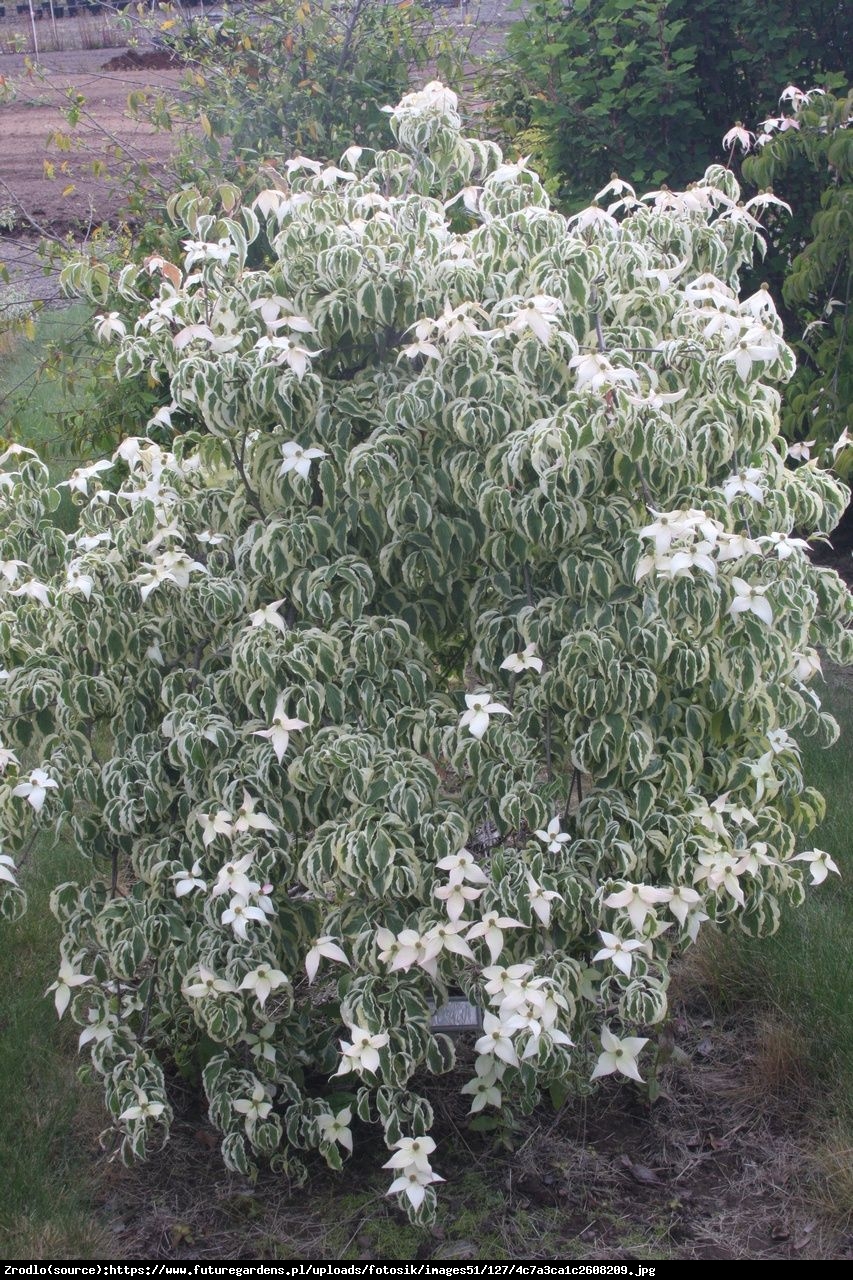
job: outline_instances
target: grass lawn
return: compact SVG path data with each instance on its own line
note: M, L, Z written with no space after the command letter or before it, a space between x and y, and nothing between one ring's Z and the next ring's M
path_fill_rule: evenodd
M52 886L83 874L79 861L63 850L44 850L26 874L30 908L21 921L0 929L0 964L4 976L0 997L0 1089L4 1101L0 1113L0 1163L3 1169L3 1193L0 1197L0 1256L6 1259L58 1259L105 1257L105 1234L93 1217L91 1201L96 1172L97 1136L103 1117L100 1087L83 1087L77 1079L76 1033L69 1020L59 1026L52 999L44 999L46 988L56 979L60 927L47 908Z

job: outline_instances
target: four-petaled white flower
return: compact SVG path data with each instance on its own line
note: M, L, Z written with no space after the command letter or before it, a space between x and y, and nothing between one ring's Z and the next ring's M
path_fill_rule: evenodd
M610 894L604 900L604 906L625 910L633 928L638 932L642 930L647 916L654 916L656 906L670 900L672 890L644 884L633 884Z
M120 1113L119 1120L126 1121L145 1121L150 1118L155 1119L162 1115L165 1110L165 1103L150 1101L144 1089L136 1088L137 1102Z
M308 727L308 722L286 715L284 707L284 695L280 695L276 703L271 724L269 728L254 731L254 735L266 738L270 741L277 759L280 765L288 746L290 734Z
M826 851L815 849L795 856L794 861L802 861L808 863L811 876L811 884L816 885L821 884L827 877L830 871L840 876L839 868L831 856Z
M598 1059L591 1078L595 1079L614 1073L620 1073L643 1084L637 1064L638 1055L648 1042L648 1038L632 1037L618 1039L607 1026L601 1028L601 1042L603 1051Z
M380 1065L379 1050L385 1048L390 1040L387 1032L373 1033L368 1029L353 1024L349 1029L353 1041L340 1040L342 1059L338 1069L333 1075L347 1075L350 1071L363 1072L376 1072Z
M506 314L510 317L504 331L518 333L531 332L540 343L547 346L550 341L553 329L558 323L564 306L557 298L545 295L538 295L522 302Z
M44 607L50 607L51 603L47 586L35 579L31 578L23 583L17 588L9 592L9 595L16 597L26 597L36 601Z
M197 819L203 828L202 841L206 849L220 834L230 838L233 834L232 827L232 815L228 810L220 809L213 814L197 813Z
M636 939L624 940L613 934L599 929L600 936L605 945L593 957L593 963L603 960L610 960L626 976L630 976L633 963L632 952L644 948L644 943Z
M529 643L522 651L511 654L500 664L500 669L509 671L514 674L520 674L528 670L533 670L541 674L543 667L543 660L535 654L536 647L535 643Z
M263 1008L270 993L287 984L289 980L286 974L279 970L271 968L267 965L261 965L245 975L239 989L253 991L260 1007Z
M405 1194L415 1209L419 1208L423 1202L426 1192L426 1187L432 1183L444 1181L442 1177L435 1173L432 1169L424 1170L412 1165L407 1168L396 1178L392 1182L385 1195L397 1194L401 1192Z
M234 1110L245 1116L244 1122L247 1133L251 1136L252 1131L258 1122L267 1118L272 1108L272 1104L268 1099L263 1085L259 1082L254 1086L250 1099L241 1098L234 1101L233 1106Z
M189 872L183 870L173 875L172 879L176 881L175 888L175 893L178 898L184 897L196 888L206 890L206 882L201 876L201 865L197 859Z
M116 311L112 311L108 313L97 315L94 320L95 333L99 341L103 343L109 342L115 334L123 338L126 334L126 326Z
M521 928L525 927L521 922L512 918L499 915L497 911L489 911L467 931L466 937L468 941L482 937L486 943L490 953L492 963L495 964L504 946L503 931L510 928Z
M455 883L451 880L446 886L436 886L433 891L435 897L444 902L449 920L453 922L458 921L462 915L468 903L479 898L484 891L471 885L460 882Z
M27 779L17 784L12 790L12 796L24 798L36 812L40 812L45 802L48 790L57 789L59 785L57 781L49 777L46 771L41 768L33 769Z
M475 861L469 850L463 847L455 854L449 855L438 861L436 865L437 869L448 872L450 885L456 885L466 881L476 885L484 885L488 883L488 878Z
M198 980L190 983L185 979L182 989L184 995L192 999L200 999L219 994L235 993L236 989L233 983L226 979L216 977L214 973L204 965L198 964Z
M308 477L313 460L328 456L326 451L315 447L306 448L294 441L289 441L281 445L282 462L278 475L284 475L293 472L302 477Z
M67 487L70 492L76 492L88 498L88 484L102 472L111 470L114 464L111 460L102 459L91 464L75 469L68 481L61 481L57 487Z
M753 133L745 128L739 121L723 136L722 143L724 149L733 151L736 146L740 147L742 153L748 152L755 137Z
M435 1141L427 1136L406 1138L402 1137L392 1145L396 1149L394 1153L382 1167L393 1169L404 1169L412 1167L425 1171L430 1169L429 1157L436 1149Z
M245 898L258 891L261 885L251 880L247 873L254 860L254 854L250 852L234 862L230 862L222 867L217 874L217 879L210 897L215 898L227 892Z
M770 603L766 598L767 586L755 586L738 577L734 577L731 582L735 590L735 597L728 609L729 614L733 616L748 612L752 613L768 626L772 626L774 616Z
M227 909L222 913L221 924L231 926L236 936L247 941L247 925L251 922L267 923L266 912L259 906L251 905L247 898L236 894L231 900Z
M768 535L759 537L757 541L761 544L768 544L769 548L773 550L779 560L784 560L801 551L809 548L806 540L776 532Z
M353 1148L353 1143L351 1131L349 1127L352 1117L351 1108L347 1107L335 1114L329 1113L321 1114L316 1120L322 1143L329 1144L339 1144L352 1154Z
M256 628L267 626L271 626L282 632L287 630L285 621L278 612L279 608L284 604L284 597L260 608L249 614L248 622L251 627Z
M759 503L764 503L764 492L761 485L765 473L759 468L744 468L728 477L723 483L722 488L726 502L730 505L738 495L747 495Z
M234 834L251 831L273 831L277 829L276 824L264 813L256 810L257 802L244 787L242 804L233 823L233 830Z
M559 815L551 819L545 830L538 830L534 833L538 839L547 845L549 853L560 853L563 846L571 841L571 836L561 828L561 821Z
M508 1065L519 1067L519 1061L515 1047L512 1040L512 1034L517 1028L503 1021L486 1011L483 1016L483 1035L476 1041L475 1048L477 1053L485 1055L493 1055Z
M67 1008L71 998L71 989L93 980L93 975L87 975L76 972L73 962L66 959L61 962L57 981L49 986L45 993L46 995L51 991L55 992L54 1001L58 1016L61 1018Z
M313 983L319 968L321 958L327 958L349 966L350 962L341 947L329 936L321 936L316 939L306 956L305 964L306 972L308 976L309 984Z
M478 739L482 739L489 726L490 717L497 714L510 715L509 709L500 703L493 701L491 693L487 692L479 692L472 694L466 694L465 699L467 710L461 715L459 724L461 728L468 728L472 736Z
M816 440L800 441L789 445L787 451L787 456L793 459L805 462L809 460L811 453L811 449L815 446Z
M545 927L549 927L552 908L553 901L565 901L557 891L546 889L536 881L529 871L527 875L528 890L526 896L533 911Z

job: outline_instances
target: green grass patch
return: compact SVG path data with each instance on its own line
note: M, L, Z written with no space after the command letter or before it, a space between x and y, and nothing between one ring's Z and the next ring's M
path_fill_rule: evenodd
M34 335L29 338L23 333L10 330L3 334L3 353L0 360L0 436L35 448L50 463L52 474L59 478L65 477L79 460L78 448L70 435L62 429L61 422L71 414L78 416L96 408L92 380L81 368L76 386L70 387L59 377L54 353L61 345L68 346L90 328L92 312L89 304L77 303L67 308L42 312L36 321Z
M44 852L24 876L29 895L29 910L20 922L0 928L0 964L5 978L0 989L0 1083L4 1105L0 1109L0 1166L3 1170L3 1193L0 1197L0 1255L7 1259L68 1259L104 1257L107 1244L93 1214L96 1138L100 1125L102 1102L99 1088L82 1086L75 1075L78 1064L75 1029L69 1024L59 1026L51 997L45 998L46 988L55 980L59 962L60 927L47 908L52 886L86 874L79 860L62 849Z

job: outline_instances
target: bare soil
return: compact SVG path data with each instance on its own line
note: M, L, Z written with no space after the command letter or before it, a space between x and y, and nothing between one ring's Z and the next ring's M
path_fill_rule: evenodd
M37 71L27 70L23 55L0 54L0 76L13 84L16 97L0 109L0 206L14 206L17 212L17 228L23 236L43 230L54 235L75 234L121 215L121 189L117 180L124 159L144 162L156 171L164 166L175 145L174 137L128 116L128 95L134 91L178 88L182 70L158 53L153 67L142 57L142 67L106 70L104 66L129 57L129 52L99 49L70 51L46 55ZM77 91L86 99L83 117L72 132L62 114L70 92ZM48 140L57 132L73 134L72 150L64 151ZM107 173L96 177L91 166L97 160L107 165ZM53 177L45 166L45 160L54 167Z
M105 1169L101 1218L115 1242L115 1257L154 1260L495 1259L586 1260L587 1261L853 1259L853 1237L843 1219L829 1215L821 1194L822 1171L815 1165L815 1118L808 1097L815 1095L795 1070L768 1081L767 1027L741 1010L730 1017L711 1018L701 996L695 1004L681 1003L670 1027L681 1064L665 1070L663 1096L650 1109L633 1086L610 1082L588 1102L568 1102L558 1113L541 1108L514 1135L513 1151L497 1151L492 1137L468 1129L467 1102L458 1096L458 1086L470 1075L473 1057L460 1041L460 1060L472 1059L453 1076L425 1087L434 1090L438 1147L434 1162L447 1181L439 1187L439 1219L433 1228L415 1229L385 1195L389 1176L379 1168L387 1154L377 1130L353 1124L357 1152L342 1177L336 1179L317 1158L310 1161L309 1189L293 1188L286 1178L263 1171L255 1185L223 1170L216 1138L197 1095L184 1091L171 1143L148 1163L129 1170Z

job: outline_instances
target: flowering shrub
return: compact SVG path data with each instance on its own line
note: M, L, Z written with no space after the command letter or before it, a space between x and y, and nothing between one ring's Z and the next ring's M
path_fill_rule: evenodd
M731 174L715 166L689 192L637 198L624 184L571 220L553 211L535 173L461 133L455 95L432 84L390 113L398 150L348 150L337 168L299 157L250 205L219 215L187 190L171 201L186 230L184 263L156 258L122 273L126 310L97 319L124 378L148 370L173 397L151 428L193 424L170 448L136 437L65 482L79 505L79 529L66 536L50 520L59 496L37 456L18 447L0 459L3 911L13 917L24 905L16 870L42 831L72 842L93 862L93 883L57 885L51 903L65 930L55 1006L78 1022L127 1158L165 1140L171 1117L163 1064L202 1078L227 1165L248 1174L260 1156L299 1179L312 1149L339 1169L362 1125L382 1126L393 1184L412 1214L429 1215L439 1180L425 1080L454 1068L454 1041L433 1028L433 1011L458 991L484 1012L464 1093L472 1112L529 1113L544 1092L584 1091L608 1073L651 1081L654 1028L666 1017L669 958L710 920L771 931L782 899L802 899L804 870L818 883L834 866L820 850L795 851L824 808L801 774L800 738L831 742L837 730L814 689L820 645L837 660L850 658L850 599L835 572L811 567L800 534L833 527L847 490L814 463L786 469L775 386L793 367L768 293L738 301L737 273L757 243ZM135 301L145 271L163 279L154 303Z

